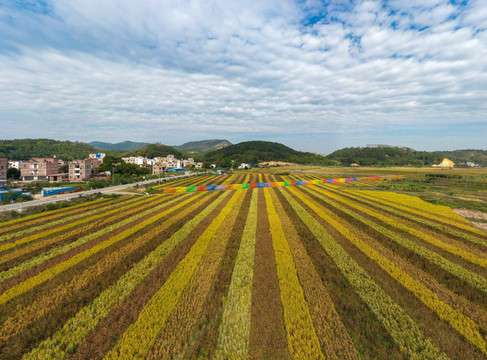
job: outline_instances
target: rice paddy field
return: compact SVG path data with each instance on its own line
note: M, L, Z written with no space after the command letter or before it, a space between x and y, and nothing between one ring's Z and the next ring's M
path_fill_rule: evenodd
M324 174L244 172L225 176L200 176L153 187L151 195L138 195L98 200L0 223L0 359L469 359L487 359L487 234L447 207L433 204L411 195L377 190L378 184L370 181L165 194L166 187L177 187L316 180L331 177ZM401 179L391 179L381 183L391 186L403 184Z

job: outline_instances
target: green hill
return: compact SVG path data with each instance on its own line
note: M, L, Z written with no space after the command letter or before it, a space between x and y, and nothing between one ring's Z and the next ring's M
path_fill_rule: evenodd
M475 150L472 149L468 150L441 151L433 152L441 157L445 157L451 160L458 166L465 166L467 162L471 162L477 164L482 167L487 167L487 150Z
M334 163L319 155L307 152L301 152L288 147L280 143L263 141L248 141L229 146L221 149L209 152L205 154L205 159L209 161L216 161L218 163L230 160L245 163L254 164L267 161L278 161L302 164L319 165L329 165Z
M178 146L174 146L177 150L188 152L203 152L211 150L216 150L232 145L229 141L225 140L214 139L210 140L194 141L188 142Z
M60 159L67 160L80 159L88 157L89 153L96 153L97 149L85 143L68 141L60 141L49 139L16 139L12 140L0 140L0 157L6 157L12 160L27 160L34 157L53 157L55 156Z
M458 166L466 166L466 162L472 162L483 166L487 166L487 151L483 150L466 150L444 151L426 152L428 151L418 151L408 148L381 146L379 147L355 147L340 149L328 155L328 158L337 161L342 165L348 166L354 163L363 166L430 166L441 163L442 159L446 157L451 160Z
M147 145L150 143L138 142L126 141L112 144L107 142L91 141L93 142L87 143L97 149L102 150L123 150L125 151L134 150L138 149Z
M342 165L348 166L354 163L363 166L421 166L437 164L441 162L443 158L440 154L422 151L417 151L408 148L390 147L352 147L338 150L328 155L328 158L337 161Z
M142 156L147 158L162 157L166 156L170 154L174 155L177 159L183 157L183 153L173 147L165 145L158 143L149 144L136 150L123 154L126 156Z

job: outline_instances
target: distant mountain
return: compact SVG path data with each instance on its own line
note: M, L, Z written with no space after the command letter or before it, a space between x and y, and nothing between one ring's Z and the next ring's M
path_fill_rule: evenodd
M245 163L255 164L260 162L273 161L278 161L302 164L319 165L330 165L335 163L329 160L325 157L312 153L298 151L279 143L263 141L246 141L217 150L206 153L205 158L209 161L224 162L230 160Z
M179 150L189 152L203 152L211 150L216 150L232 145L229 141L225 140L214 139L210 140L192 141L178 146L173 147Z
M134 150L138 149L147 145L149 145L149 143L138 142L126 141L113 144L111 143L105 142L93 141L89 143L87 143L97 149L102 150L120 150L127 151Z
M85 143L68 141L60 141L49 139L16 139L12 140L0 140L0 157L6 157L11 160L27 160L34 157L49 157L51 158L55 156L60 159L67 160L82 159L88 157L89 153L93 153L97 151L95 148Z

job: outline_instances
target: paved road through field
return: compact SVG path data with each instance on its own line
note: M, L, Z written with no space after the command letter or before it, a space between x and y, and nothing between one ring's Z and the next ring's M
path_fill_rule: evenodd
M167 178L162 178L147 180L130 184L128 184L113 186L100 189L96 189L79 192L45 197L40 199L22 203L18 203L5 205L0 205L0 212L3 211L17 210L28 207L32 206L36 206L59 201L66 200L72 198L78 197L81 195L88 195L96 193L117 193L117 191L138 185L142 186L157 182L163 180L167 181L171 181L176 179L188 177L197 175L195 173L189 173L191 174L178 175Z

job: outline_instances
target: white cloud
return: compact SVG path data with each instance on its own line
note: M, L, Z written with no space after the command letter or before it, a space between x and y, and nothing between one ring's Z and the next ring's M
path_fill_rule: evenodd
M0 7L0 32L11 35L0 40L0 119L3 129L1 138L26 136L17 125L20 121L33 131L31 136L66 137L82 140L101 139L117 141L128 139L178 143L186 140L210 137L290 136L296 134L383 130L396 127L417 127L426 123L436 125L484 122L487 114L487 45L485 32L477 31L485 26L485 7L479 0L465 7L438 0L406 1L360 1L352 8L345 2L335 1L325 7L309 0L303 7L291 1L248 2L245 6L236 1L203 2L197 1L55 1L49 4L49 14L32 13L24 9ZM323 16L306 26L310 16ZM302 149L319 151L304 142Z

